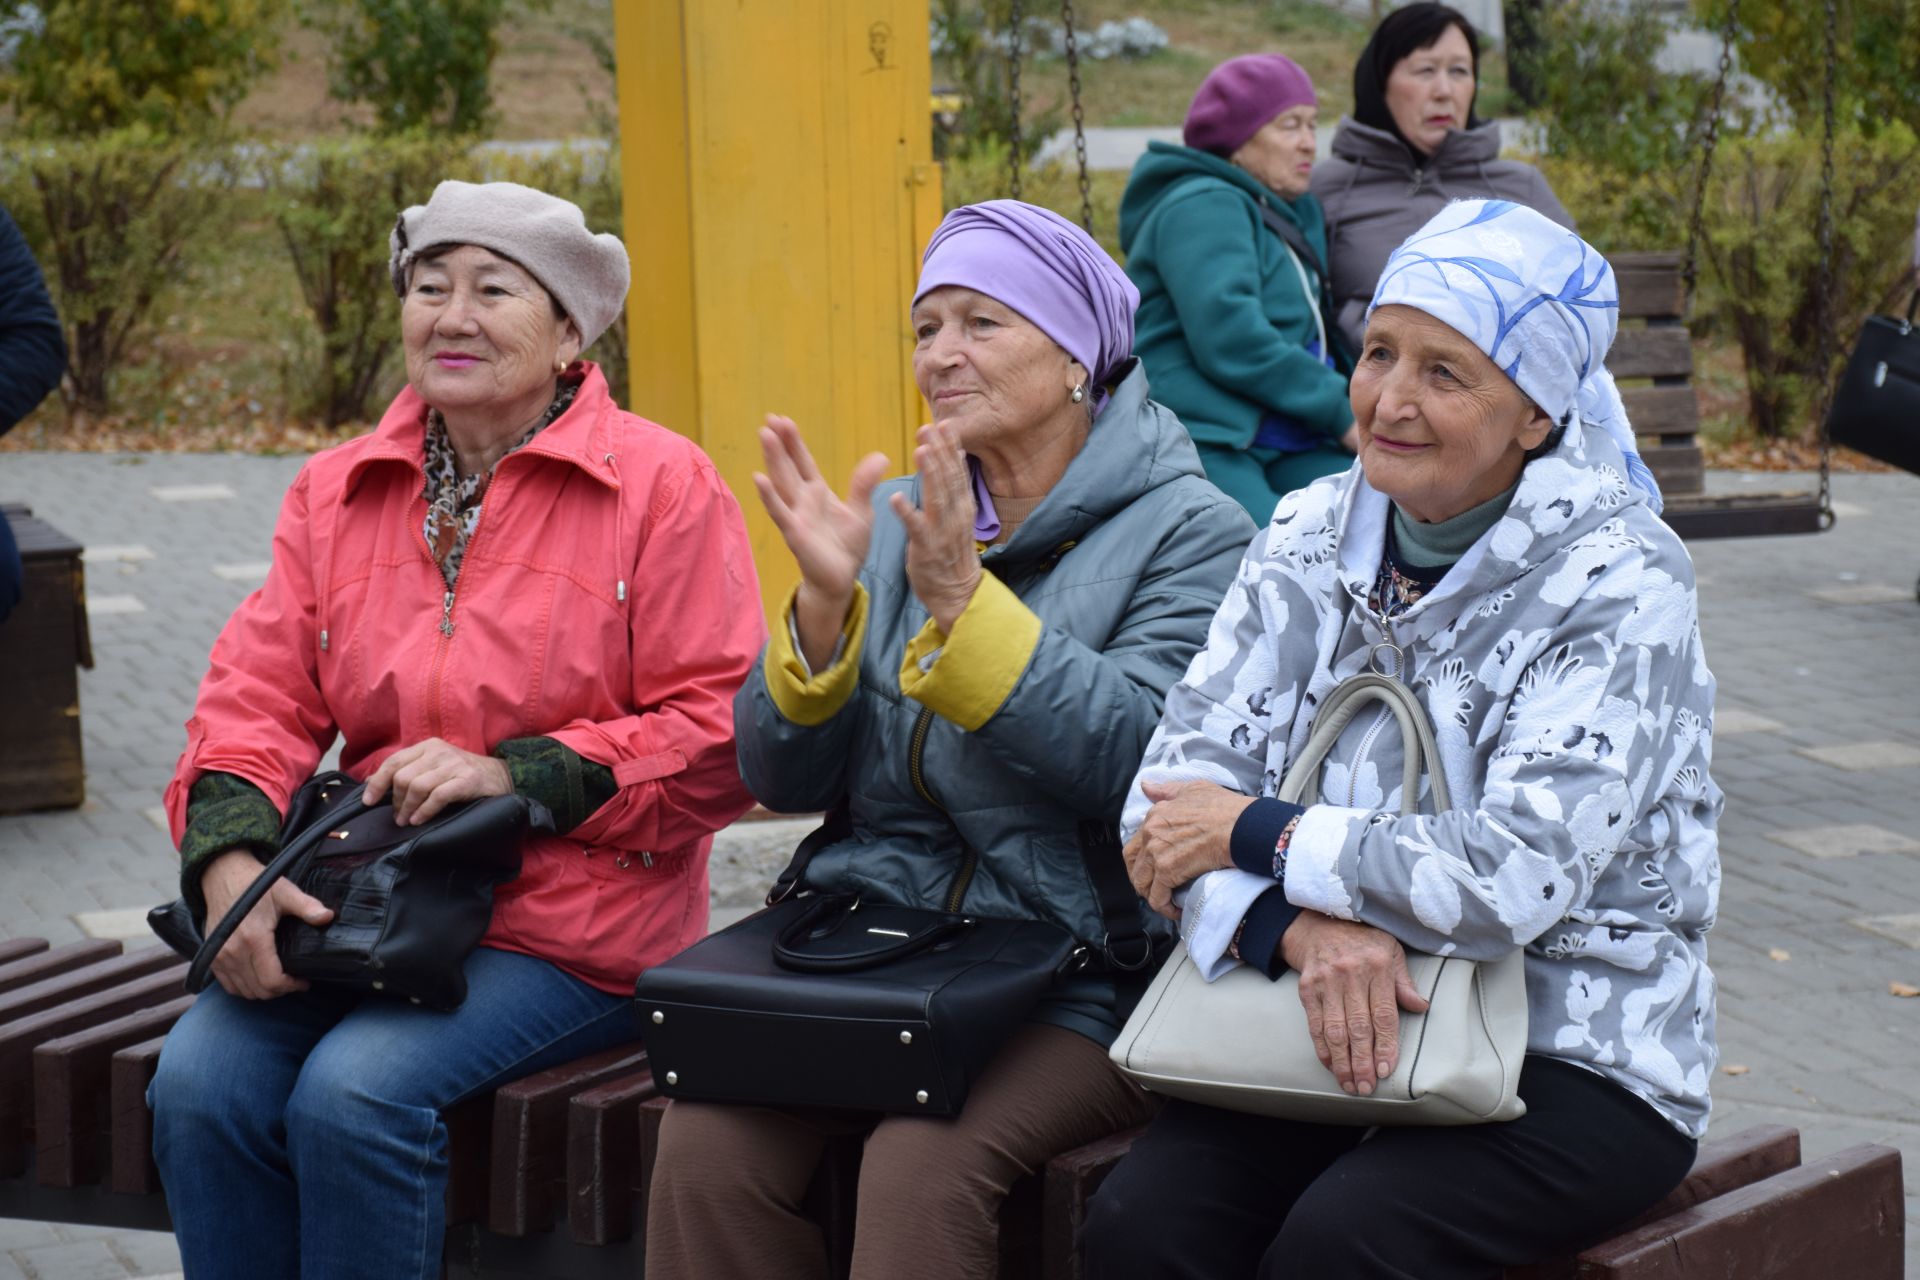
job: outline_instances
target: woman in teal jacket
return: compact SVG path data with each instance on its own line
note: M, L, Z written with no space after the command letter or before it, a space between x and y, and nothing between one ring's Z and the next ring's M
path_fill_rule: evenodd
M1130 276L1140 291L1136 344L1158 400L1175 411L1192 435L1208 477L1264 525L1284 494L1352 464L1352 419L1346 387L1352 363L1333 328L1327 290L1325 221L1318 201L1307 192L1314 157L1317 102L1310 79L1297 64L1278 54L1235 57L1212 71L1198 90L1184 126L1184 146L1154 142L1132 173L1121 207L1121 242Z

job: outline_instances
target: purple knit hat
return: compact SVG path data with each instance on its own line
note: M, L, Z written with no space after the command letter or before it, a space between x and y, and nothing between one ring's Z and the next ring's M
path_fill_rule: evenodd
M1318 105L1311 78L1297 63L1279 54L1250 54L1229 59L1209 73L1196 93L1185 121L1183 139L1187 146L1226 157L1245 144L1258 130L1282 112L1299 105Z
M926 250L913 302L940 286L960 286L990 296L1024 316L1090 372L1096 409L1104 398L1104 383L1132 354L1138 290L1117 263L1079 226L1051 211L1015 200L995 200L952 209L934 233Z

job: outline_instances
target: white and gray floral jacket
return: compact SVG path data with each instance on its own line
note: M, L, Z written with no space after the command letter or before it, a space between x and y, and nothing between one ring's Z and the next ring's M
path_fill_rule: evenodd
M1292 904L1379 927L1416 950L1487 960L1524 946L1530 1005L1529 1051L1585 1065L1631 1090L1696 1139L1705 1131L1715 1059L1714 984L1705 947L1721 884L1715 829L1724 798L1708 776L1714 685L1702 652L1691 563L1680 542L1625 482L1622 456L1602 432L1575 424L1555 450L1528 464L1510 508L1428 594L1388 623L1367 604L1383 552L1389 504L1357 467L1289 495L1252 545L1185 678L1173 688L1127 805L1122 831L1129 837L1147 814L1141 781L1204 778L1247 794L1270 795L1309 735L1316 705L1341 680L1366 670L1376 646L1389 642L1404 654L1404 676L1430 712L1455 808L1400 817L1400 734L1363 712L1339 739L1322 772L1322 803L1307 810L1290 842L1283 889ZM1193 886L1191 917L1214 880L1259 879L1231 868ZM1247 892L1210 895L1244 904Z

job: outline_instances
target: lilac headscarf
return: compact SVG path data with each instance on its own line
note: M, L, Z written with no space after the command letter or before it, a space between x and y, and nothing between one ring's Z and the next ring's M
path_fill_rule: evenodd
M1117 263L1081 228L1054 212L1015 200L995 200L953 209L937 228L927 248L914 302L940 286L960 286L985 294L1010 307L1039 328L1090 372L1095 411L1105 402L1105 382L1132 353L1139 292Z

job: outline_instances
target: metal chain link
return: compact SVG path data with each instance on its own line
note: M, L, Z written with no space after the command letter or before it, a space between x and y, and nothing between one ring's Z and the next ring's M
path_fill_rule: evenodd
M1716 148L1725 91L1732 67L1734 43L1738 28L1739 0L1728 0L1727 16L1722 31L1720 59L1704 129L1703 152L1696 174L1683 267L1684 296L1683 311L1690 312L1696 286L1698 246L1703 237L1704 202Z
M1009 123L1009 192L1013 199L1020 199L1022 194L1023 148L1021 82L1024 36L1024 0L1011 0L1007 33L1010 116Z
M1836 520L1831 501L1830 462L1831 440L1828 422L1834 387L1834 230L1832 209L1834 178L1834 92L1837 69L1837 0L1825 0L1825 70L1823 93L1822 183L1820 191L1818 230L1821 259L1817 302L1819 393L1815 406L1819 417L1819 478L1818 499L1820 528L1831 528Z
M1062 0L1062 17L1068 66L1071 106L1078 171L1078 185L1081 201L1081 224L1090 236L1094 232L1081 86L1079 75L1075 17L1072 0Z

